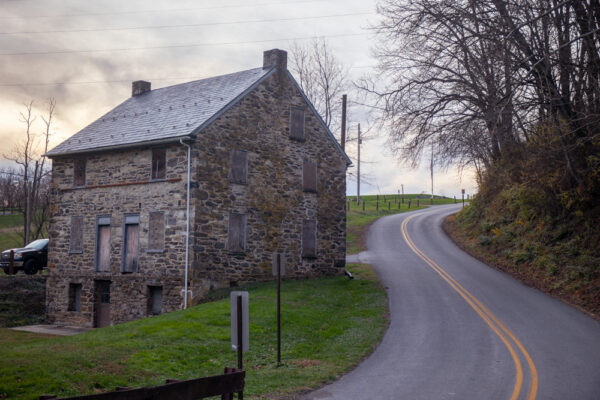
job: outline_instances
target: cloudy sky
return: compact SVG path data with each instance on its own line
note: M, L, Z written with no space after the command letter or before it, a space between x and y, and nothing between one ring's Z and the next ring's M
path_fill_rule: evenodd
M51 147L77 132L131 95L131 81L142 79L152 81L152 89L262 66L262 52L272 48L289 49L293 43L308 43L315 37L325 38L334 55L348 68L352 79L373 73L378 61L372 57L371 49L376 39L368 28L377 21L376 0L181 0L177 1L99 0L88 2L72 0L0 0L0 129L1 155L9 155L24 133L23 124L19 123L19 112L24 110L23 104L33 100L36 114L43 114L48 98L55 98L57 107ZM368 181L360 186L363 194L396 193L403 183L406 193L430 192L429 161L424 159L423 167L413 171L386 151L385 133L371 130L372 139L363 143L361 148L362 170ZM461 187L473 194L475 187L472 176L468 171L460 175L454 170L442 171L434 169L434 193L460 197ZM368 126L365 108L354 104L349 117L349 129L356 129L358 123ZM355 178L350 178L347 185L349 194L356 194ZM356 155L356 147L346 149L353 159ZM35 129L41 131L41 118L37 119ZM357 97L349 91L349 101ZM0 161L1 168L10 164Z

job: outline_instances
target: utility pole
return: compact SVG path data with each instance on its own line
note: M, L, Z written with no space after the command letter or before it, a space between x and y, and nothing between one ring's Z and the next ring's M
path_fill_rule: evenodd
M360 204L360 148L362 141L361 137L360 122L358 125L358 152L357 173L357 203Z
M345 93L342 97L342 111L341 132L341 147L343 151L345 151L346 133L346 112L347 96Z

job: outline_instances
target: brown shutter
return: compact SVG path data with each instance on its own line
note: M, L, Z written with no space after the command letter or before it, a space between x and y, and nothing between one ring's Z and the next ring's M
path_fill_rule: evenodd
M110 271L110 225L99 225L98 228L97 263L97 267L98 271L106 272Z
M151 179L166 179L166 149L152 149L152 170Z
M125 261L123 267L123 272L131 273L137 271L138 261L138 250L139 224L129 224L125 226L126 230L125 235Z
M243 184L247 184L247 152L239 150L232 150L230 157L230 181L233 183Z
M317 165L313 162L308 160L304 160L303 165L303 190L309 192L317 192Z
M150 212L149 217L149 231L148 250L164 250L164 233L165 229L164 220L164 212Z
M84 216L73 216L71 219L70 245L70 253L81 253L83 249L83 234Z
M233 252L240 253L245 251L246 222L246 214L239 214L231 213L229 217L228 242L228 251Z
M317 234L317 224L315 220L304 220L302 228L302 256L309 258L315 258L317 255L317 244L316 240Z
M305 115L304 110L295 108L291 108L290 113L290 138L301 141L305 140L305 128L304 124L305 120Z
M74 175L73 186L78 187L85 186L86 164L86 158L75 158L74 161Z

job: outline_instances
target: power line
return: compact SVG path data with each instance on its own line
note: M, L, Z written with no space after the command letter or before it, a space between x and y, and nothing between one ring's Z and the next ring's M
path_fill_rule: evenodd
M193 24L158 25L154 26L146 26L115 28L98 28L84 29L62 30L36 31L26 31L4 32L0 32L0 35L36 34L65 33L94 32L115 31L138 30L163 29L173 28L194 27L208 26L229 25L254 23L273 22L295 21L300 20L318 19L367 15L373 15L376 13L370 12L359 12L355 13L337 14L302 17L278 18L255 20L245 20L226 22L216 22Z
M326 0L296 0L298 1L278 2L254 3L254 4L246 2L244 3L218 6L174 9L137 10L113 12L86 13L72 14L43 15L33 16L26 16L27 20L33 19L56 18L64 18L90 16L119 15L131 14L154 13L177 12L182 12L202 10L218 9L266 6L277 6L281 5L311 3L328 1ZM0 17L0 20L13 19L22 19L19 17Z
M18 56L41 55L70 54L74 54L110 52L120 52L144 50L169 49L172 48L190 48L197 47L220 46L228 45L251 44L301 40L306 40L322 38L333 38L369 35L371 33L347 33L345 34L323 35L318 35L303 37L272 39L255 40L251 41L229 42L219 42L192 44L175 45L155 46L142 47L120 48L106 49L74 50L45 51L33 52L0 53L0 56Z

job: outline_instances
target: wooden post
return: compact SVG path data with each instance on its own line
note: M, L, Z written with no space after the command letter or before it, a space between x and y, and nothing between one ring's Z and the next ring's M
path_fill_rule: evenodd
M278 280L277 287L277 361L278 367L281 363L281 323L280 312L281 306L280 308L281 300L280 296L281 294L281 255L279 252L277 255L277 282Z
M388 211L392 210L391 209L391 202L392 201L388 202Z
M238 369L243 371L243 323L242 314L243 310L242 305L242 296L238 294L237 301L237 308L238 312L237 315L237 337L238 341L237 345L238 355ZM243 391L238 393L238 399L243 400Z
M364 213L365 209L365 202L363 199L362 204L362 210Z
M409 198L408 203L408 209L410 209L411 205L411 201Z
M376 211L378 211L379 207L378 206L379 202L378 197L377 195L376 204Z
M417 207L421 206L420 205L420 201L421 200L417 199Z

